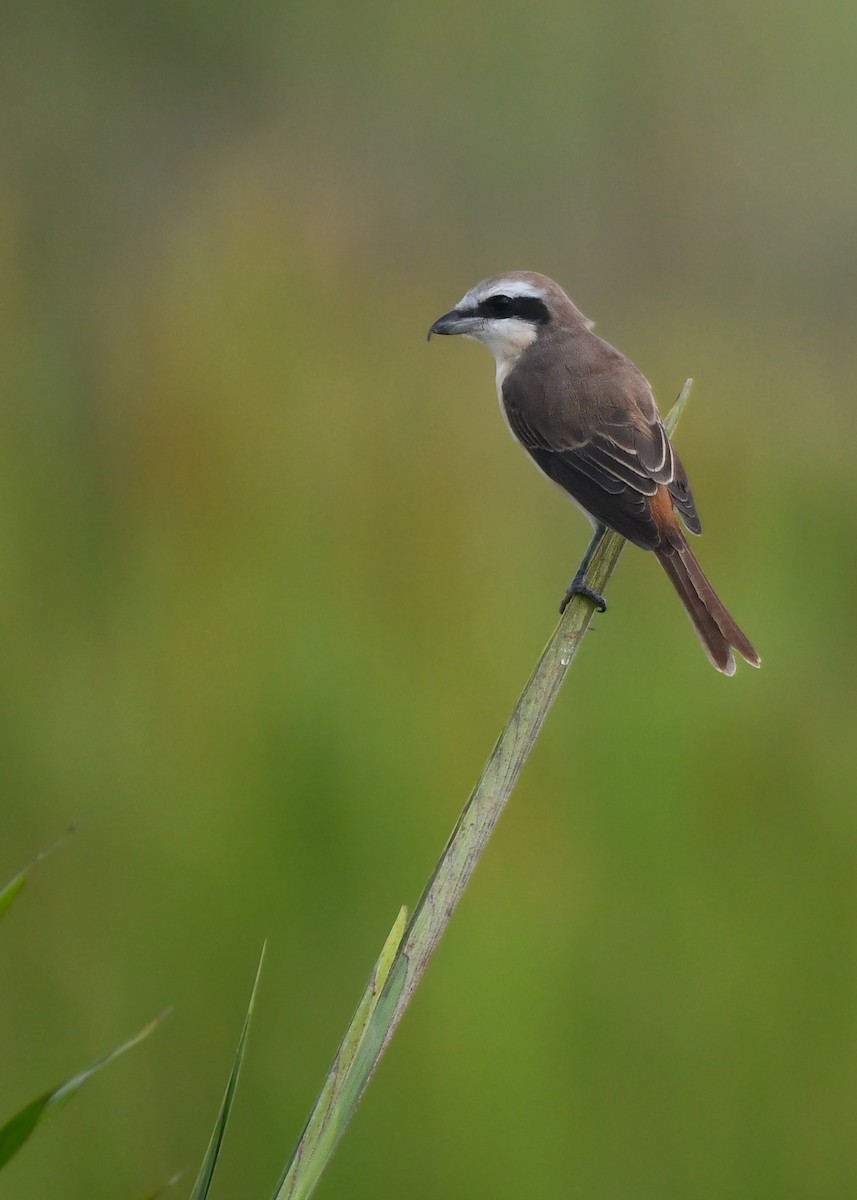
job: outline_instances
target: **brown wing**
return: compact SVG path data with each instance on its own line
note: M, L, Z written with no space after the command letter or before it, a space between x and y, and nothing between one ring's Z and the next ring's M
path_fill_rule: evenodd
M542 347L540 353L525 354L503 384L502 399L511 430L545 474L561 486L595 518L643 548L655 548L661 539L648 502L664 484L690 532L702 532L685 471L663 426L648 383L630 361L594 335L587 335L585 347L577 338L573 356L561 354L561 347Z

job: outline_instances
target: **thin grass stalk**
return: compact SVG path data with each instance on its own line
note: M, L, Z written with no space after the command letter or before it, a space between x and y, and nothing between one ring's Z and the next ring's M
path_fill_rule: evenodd
M407 959L408 966L403 987L381 1046L380 1056L395 1031L471 877L556 698L596 611L591 601L576 595L567 607L527 683L474 788L409 922L399 954ZM627 540L611 530L599 546L587 572L586 583L598 593L603 595ZM664 423L672 436L688 397L692 381L687 380Z
M431 877L407 925L377 1001L373 1007L356 1053L351 1054L346 1077L336 1083L341 1105L334 1104L328 1118L335 1135L325 1139L323 1162L307 1154L304 1137L298 1144L275 1199L309 1196L356 1107L403 1015L456 908L497 823L592 620L596 608L589 599L576 595L567 607L527 683L468 800ZM603 595L626 543L621 535L609 531L593 557L585 579L590 588ZM672 436L687 400L692 381L687 380L664 423ZM342 1060L342 1046L334 1066ZM309 1119L311 1124L317 1115L317 1108ZM306 1162L306 1175L299 1164Z

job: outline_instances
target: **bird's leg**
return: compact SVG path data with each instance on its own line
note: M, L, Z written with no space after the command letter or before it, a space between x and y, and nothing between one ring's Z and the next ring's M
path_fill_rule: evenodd
M606 531L606 526L600 523L595 526L595 533L573 580L566 592L560 607L560 615L564 612L574 595L583 595L592 601L599 612L605 612L607 607L606 599L583 582L590 563Z

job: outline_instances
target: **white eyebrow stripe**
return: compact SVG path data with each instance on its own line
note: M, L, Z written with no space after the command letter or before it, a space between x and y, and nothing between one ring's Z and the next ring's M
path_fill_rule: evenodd
M502 294L514 297L530 297L544 300L546 296L544 289L535 284L525 280L506 278L495 281L488 287L481 283L477 285L462 297L457 306L461 308L475 306L491 296Z

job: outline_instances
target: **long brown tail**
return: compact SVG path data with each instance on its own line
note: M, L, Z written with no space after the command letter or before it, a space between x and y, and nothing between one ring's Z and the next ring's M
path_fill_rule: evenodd
M681 599L709 658L716 669L727 675L734 675L736 668L733 647L751 666L760 667L761 659L755 649L721 602L681 533L675 529L670 540L663 543L655 552Z

